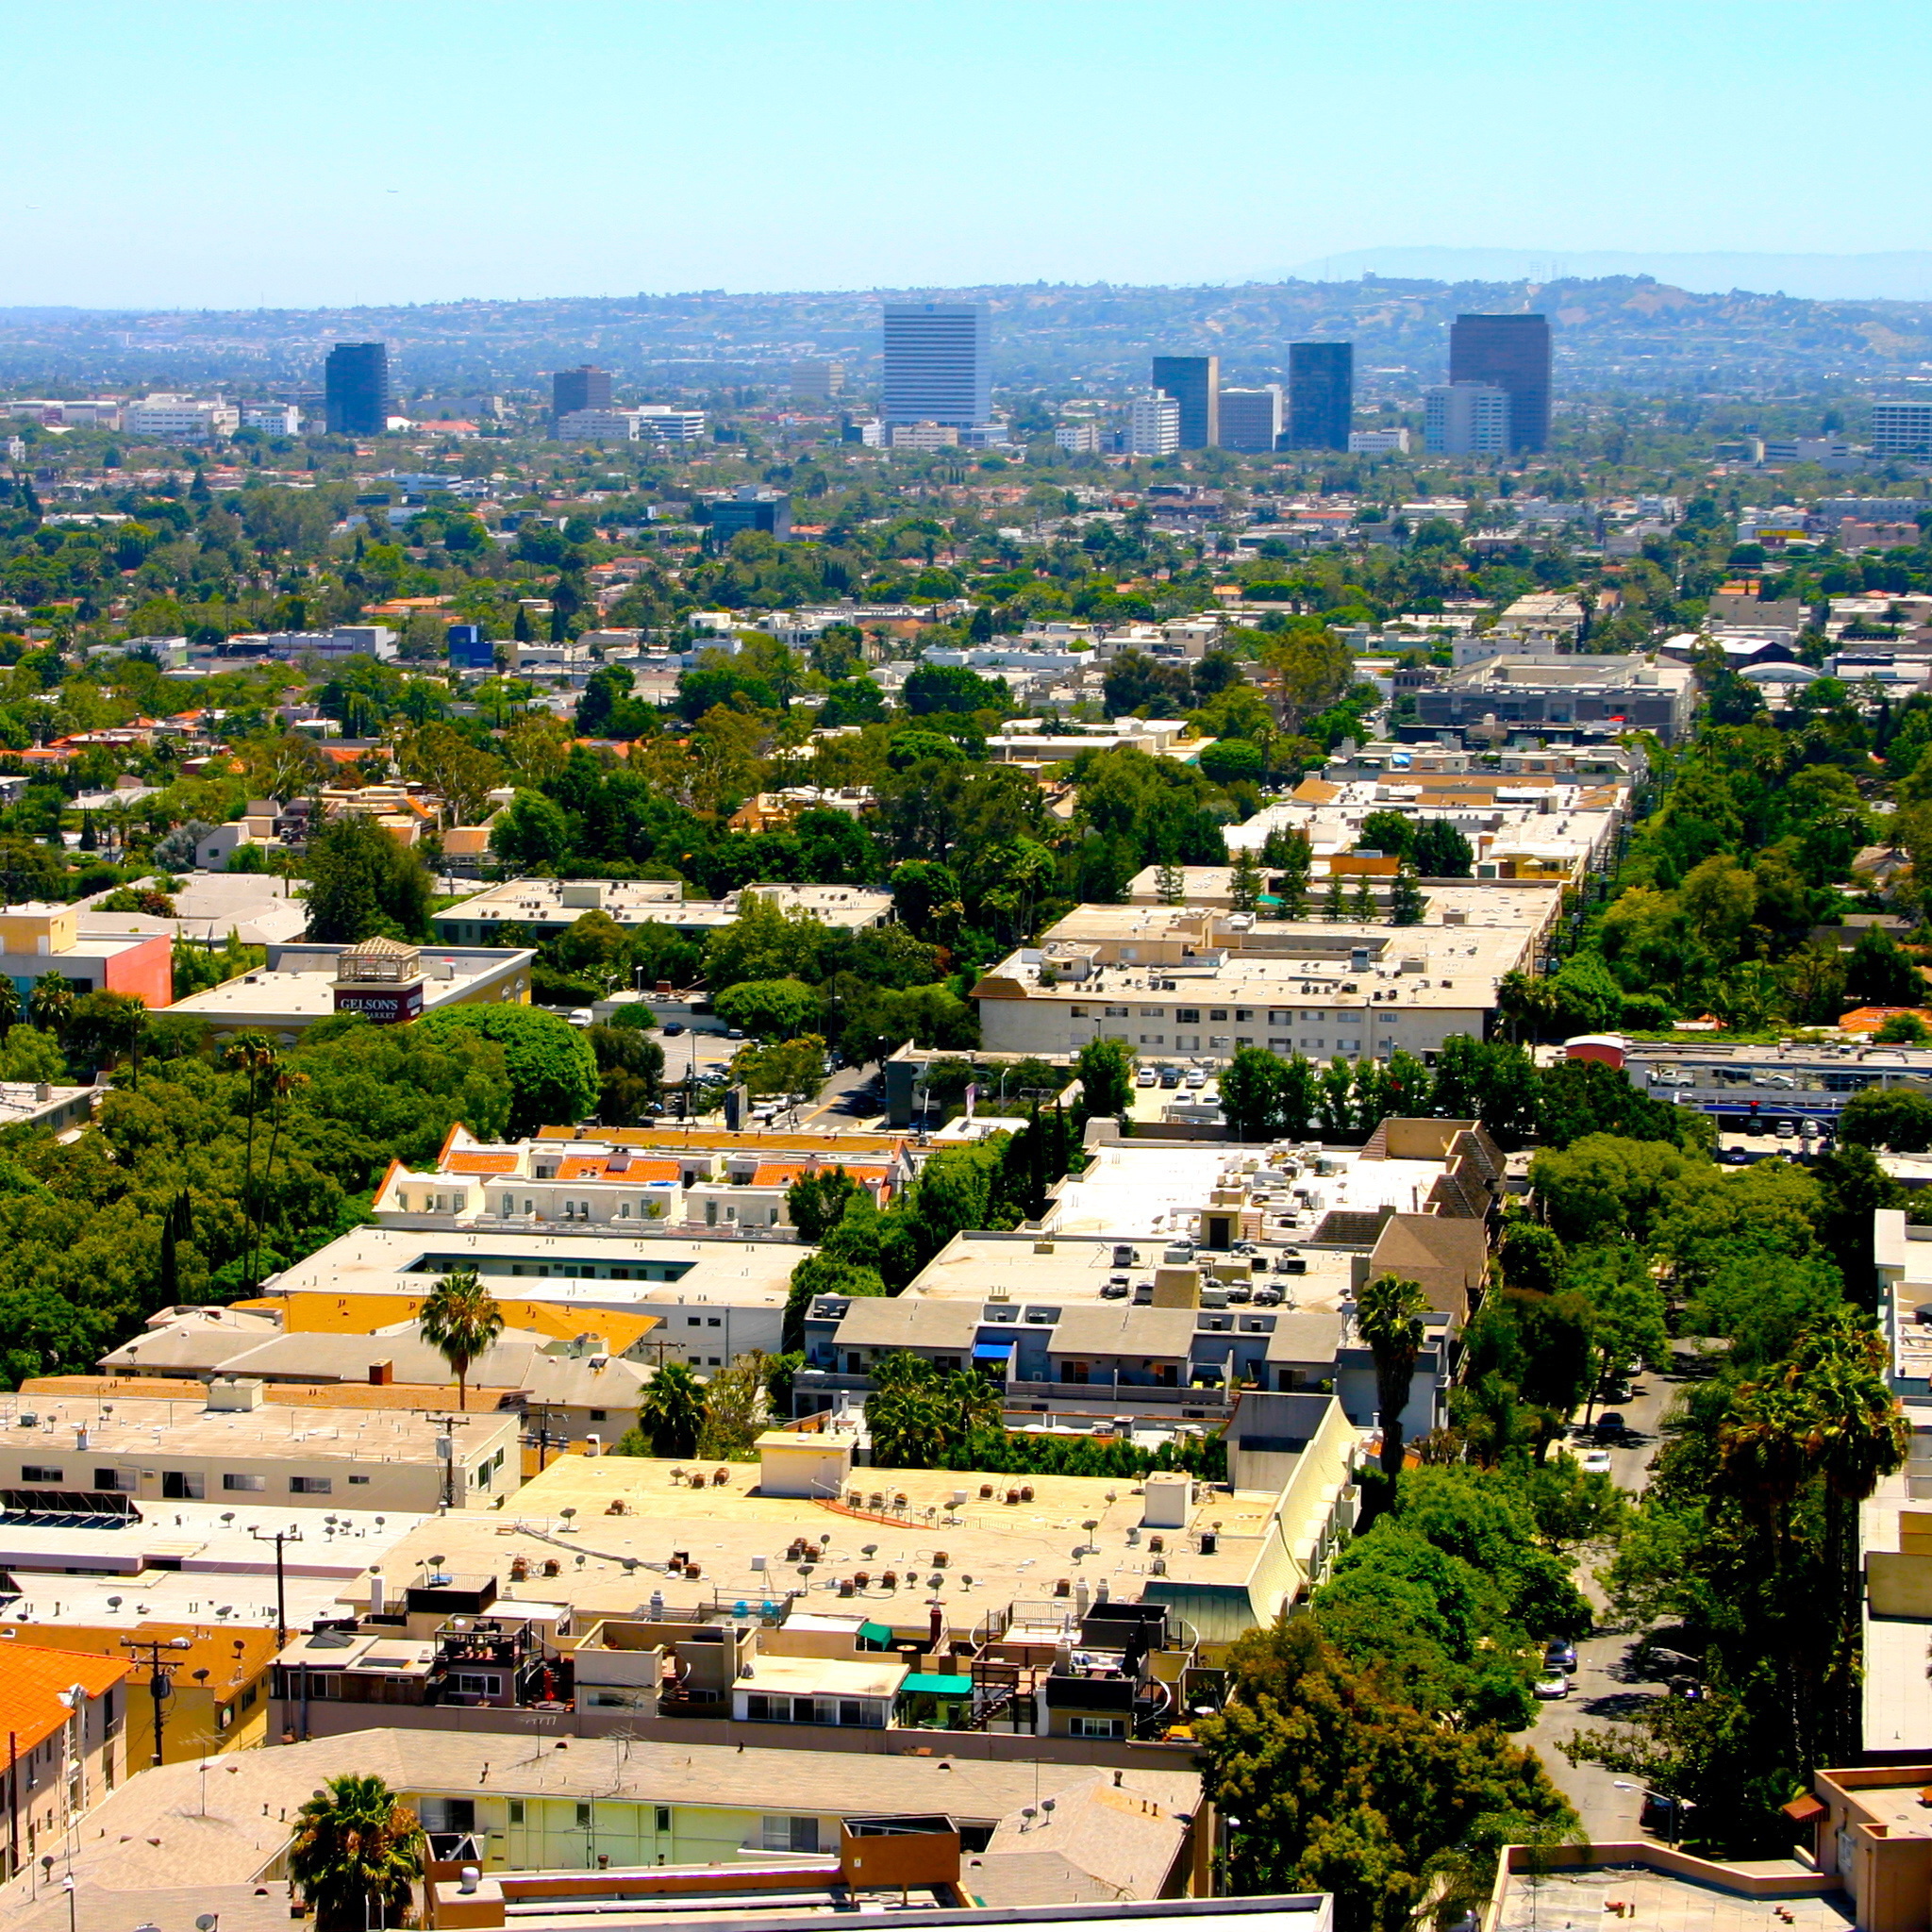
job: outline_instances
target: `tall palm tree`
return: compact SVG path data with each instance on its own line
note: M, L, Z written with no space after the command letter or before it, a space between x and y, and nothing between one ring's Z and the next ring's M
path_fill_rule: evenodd
M705 1389L685 1363L670 1362L659 1365L638 1409L640 1432L651 1442L653 1455L662 1458L693 1457L706 1417Z
M10 1029L22 1019L22 1003L17 983L10 975L0 974L0 1045L4 1045Z
M272 1072L270 1081L271 1131L265 1159L258 1209L254 1217L254 1259L245 1272L251 1285L258 1274L268 1203L267 1191L272 1181L274 1166L289 1098L309 1083L307 1075L278 1064Z
M1365 1284L1357 1307L1357 1326L1374 1359L1382 1440L1380 1461L1383 1472L1393 1479L1403 1466L1404 1436L1402 1413L1408 1400L1411 1381L1424 1339L1424 1319L1430 1307L1420 1283L1386 1273Z
M280 1065L280 1055L266 1034L253 1029L240 1033L223 1053L224 1065L244 1074L247 1083L243 1191L244 1231L252 1217L254 1209L253 1146L261 1094ZM252 1292L254 1284L248 1277L250 1244L244 1232L243 1262L244 1292Z
M35 1026L61 1036L70 1022L75 1002L75 996L71 982L57 971L50 971L35 980L29 999L29 1018Z
M373 1925L399 1925L413 1904L412 1881L423 1874L425 1846L420 1821L379 1776L346 1774L331 1778L322 1792L302 1806L287 1860L289 1874L315 1913L316 1932L365 1932Z
M1852 1761L1845 1754L1860 1749L1861 1623L1857 1561L1859 1507L1883 1479L1904 1465L1909 1442L1909 1427L1886 1377L1888 1347L1882 1335L1857 1310L1844 1306L1821 1318L1799 1340L1792 1374L1802 1386L1807 1416L1803 1447L1824 1480L1824 1559L1834 1628L1825 1702L1825 1748L1832 1761Z
M440 1351L458 1382L460 1410L466 1409L466 1380L469 1367L494 1343L506 1325L501 1307L473 1268L454 1268L441 1275L419 1311L418 1322L424 1340Z

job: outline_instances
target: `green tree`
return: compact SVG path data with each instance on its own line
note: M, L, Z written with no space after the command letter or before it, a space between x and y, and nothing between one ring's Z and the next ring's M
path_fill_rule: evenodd
M1277 1057L1262 1048L1239 1047L1221 1073L1219 1086L1223 1109L1234 1140L1249 1141L1266 1141L1283 1129L1287 1070Z
M728 987L714 997L714 1008L719 1017L750 1035L768 1041L795 1039L819 1030L824 1015L824 1000L818 990L793 977L772 980L744 980Z
M1133 1050L1124 1041L1099 1038L1081 1046L1076 1068L1089 1115L1116 1116L1125 1113L1131 1102L1135 1061Z
M1405 865L1393 881L1391 898L1391 924L1397 926L1412 926L1422 923L1426 909L1426 902L1411 867Z
M424 943L430 938L429 914L433 885L421 858L366 817L349 816L329 821L311 841L307 853L308 936L311 941L354 943L381 934L405 942Z
M816 1244L842 1217L848 1203L861 1187L848 1175L841 1165L828 1169L814 1168L799 1175L787 1189L787 1210L791 1224L805 1241Z
M51 970L36 978L29 996L28 1010L30 1021L36 1027L52 1034L58 1040L64 1036L76 1004L76 995L72 982L57 971Z
M639 1410L639 1428L651 1446L650 1453L658 1458L689 1458L694 1455L705 1425L707 1407L705 1388L687 1366L678 1362L666 1362L658 1369L646 1390Z
M442 1273L421 1306L417 1322L424 1340L441 1355L458 1382L458 1410L467 1410L467 1375L472 1364L492 1347L506 1326L502 1309L475 1269L461 1266Z
M1229 887L1232 908L1239 912L1251 913L1256 909L1262 888L1261 874L1251 851L1242 847L1235 853L1231 868Z
M317 1932L366 1932L371 1924L402 1924L413 1905L413 1883L424 1870L425 1842L418 1818L379 1776L347 1774L329 1778L323 1790L301 1807L287 1857L288 1874L315 1915Z
M576 842L568 816L555 801L542 792L519 789L510 804L499 814L491 828L491 850L498 858L523 871L550 872L571 856Z
M1403 1412L1408 1402L1412 1379L1424 1337L1424 1320L1430 1307L1420 1283L1386 1272L1368 1282L1360 1292L1355 1324L1374 1360L1382 1441L1380 1464L1385 1475L1392 1478L1402 1470L1404 1452Z
M448 1006L412 1024L409 1033L429 1043L452 1051L475 1040L493 1041L501 1049L509 1084L509 1116L507 1131L515 1138L525 1138L545 1124L569 1125L585 1118L595 1106L600 1089L594 1052L579 1031L555 1013L516 1004Z

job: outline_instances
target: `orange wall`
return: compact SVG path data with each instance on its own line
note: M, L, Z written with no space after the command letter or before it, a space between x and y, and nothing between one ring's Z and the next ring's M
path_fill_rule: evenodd
M172 941L167 935L157 935L108 958L105 963L105 990L139 996L152 1011L172 1005Z

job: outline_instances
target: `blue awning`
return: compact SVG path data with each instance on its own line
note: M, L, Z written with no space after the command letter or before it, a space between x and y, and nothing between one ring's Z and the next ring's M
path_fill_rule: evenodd
M1016 1344L1010 1341L1000 1342L978 1342L974 1349L974 1359L1002 1360L1009 1357Z

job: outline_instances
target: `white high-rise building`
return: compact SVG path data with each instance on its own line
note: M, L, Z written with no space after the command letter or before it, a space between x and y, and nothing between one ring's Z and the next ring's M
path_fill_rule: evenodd
M882 418L888 425L931 423L969 428L991 419L991 314L985 303L888 303L883 310L884 365Z
M1126 430L1128 451L1135 455L1161 457L1178 450L1180 439L1180 404L1162 391L1133 398L1128 407Z
M1348 453L1361 455L1407 454L1409 450L1409 431L1406 426L1387 428L1350 430L1348 441Z
M1902 402L1877 402L1873 405L1871 449L1875 457L1932 455L1932 400Z
M1100 446L1100 433L1097 425L1090 422L1060 425L1054 432L1054 441L1058 447L1071 453L1098 453Z
M1432 386L1424 391L1424 447L1428 453L1465 456L1492 456L1507 453L1510 445L1510 399L1508 391L1498 386L1475 383L1455 383Z

